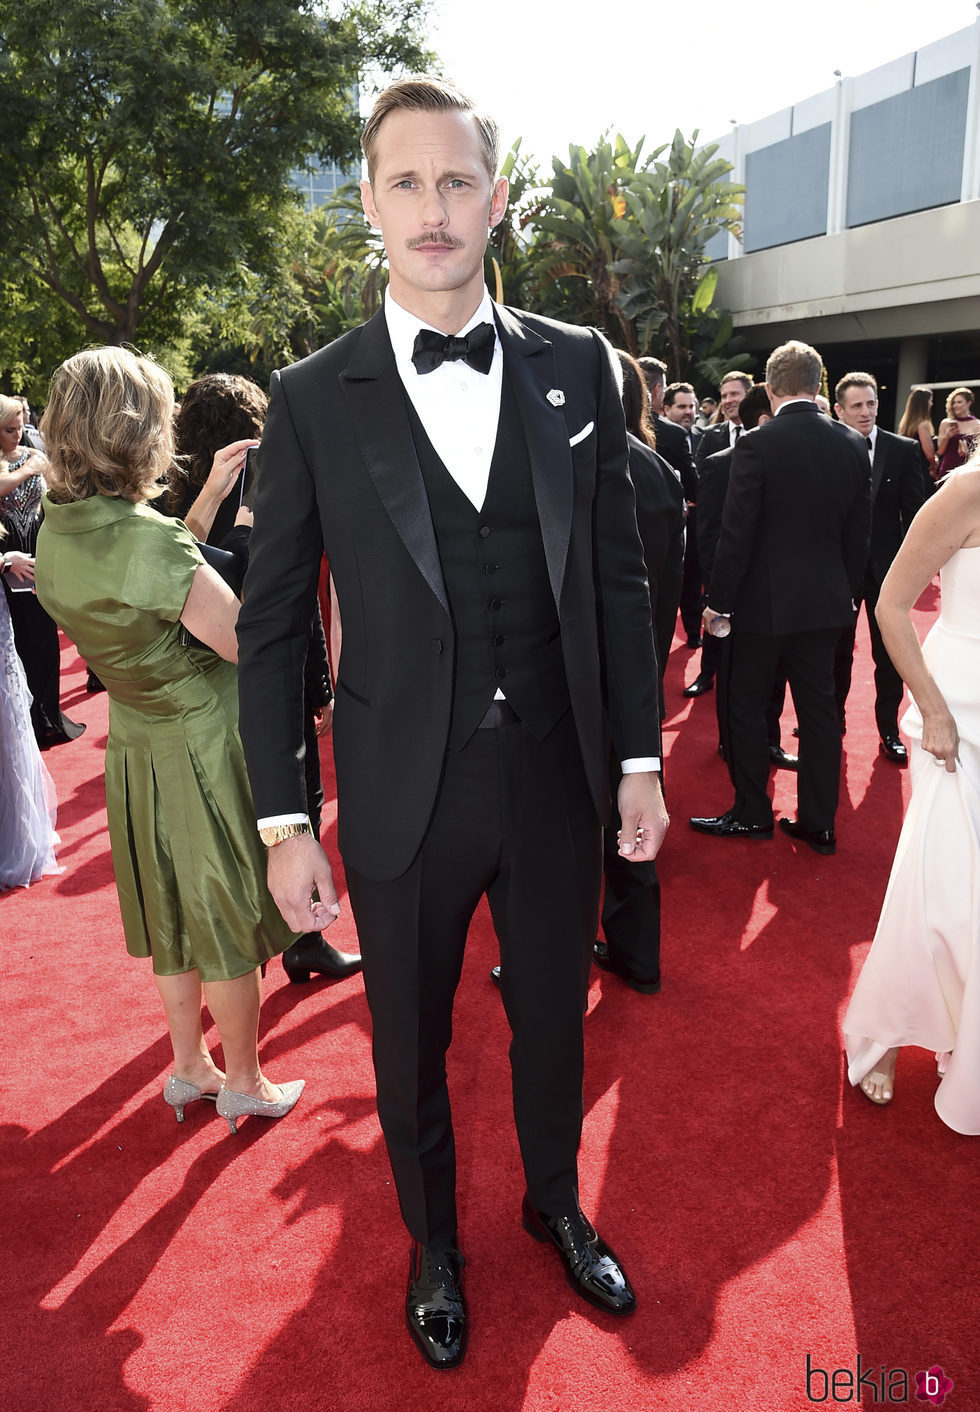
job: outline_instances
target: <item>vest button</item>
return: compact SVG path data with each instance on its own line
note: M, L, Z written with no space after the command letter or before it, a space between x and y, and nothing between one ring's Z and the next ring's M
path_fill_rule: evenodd
M498 667L495 671L495 676L497 680L503 680L506 676L506 671L503 667Z
M490 528L487 526L481 526L479 530L479 536L483 539L488 538L491 532Z
M495 612L499 610L501 606L501 600L495 598L489 601L489 607L490 611Z
M443 645L440 639L436 638L431 640L431 648L434 655L439 655L442 651Z
M493 645L496 647L502 646L506 638L501 634L496 634L493 639Z
M497 570L497 565L489 563L484 565L484 573L488 576L493 575Z

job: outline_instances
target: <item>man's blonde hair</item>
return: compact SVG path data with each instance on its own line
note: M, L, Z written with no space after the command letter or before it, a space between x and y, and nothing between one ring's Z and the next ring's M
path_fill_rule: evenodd
M766 363L765 380L776 397L806 396L813 397L820 389L822 373L822 360L820 354L811 346L796 340L792 340L774 350Z
M42 425L51 471L49 476L52 499L59 503L78 501L97 494L139 502L154 499L164 491L174 461L173 421L174 393L169 376L153 359L116 346L78 352L54 372Z
M368 167L368 180L373 182L377 156L378 133L385 118L394 111L459 112L472 114L479 135L484 163L492 182L496 179L499 160L499 132L496 122L488 115L477 110L473 102L450 83L430 75L417 75L396 81L379 95L362 132L361 143Z

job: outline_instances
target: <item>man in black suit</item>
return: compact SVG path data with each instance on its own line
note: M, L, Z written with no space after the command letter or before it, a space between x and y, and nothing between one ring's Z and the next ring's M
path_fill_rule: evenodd
M702 463L699 474L699 506L698 521L699 549L705 581L710 581L730 476L734 450L726 448L711 455ZM780 668L777 672L772 699L766 711L770 762L778 768L797 770L799 760L782 749L780 738L780 717L783 707L786 683L785 672ZM718 649L718 690L715 697L719 732L720 751L728 762L731 758L727 711L727 692L726 669L728 639L708 638ZM766 424L772 416L768 393L764 383L750 388L741 402L739 411L743 429L747 431Z
M823 369L818 352L795 340L775 350L768 360L765 377L774 419L741 437L736 445L705 612L705 629L719 616L731 616L728 709L735 802L725 814L690 819L698 832L729 838L772 838L774 817L768 791L769 757L765 714L781 659L785 665L799 719L798 820L780 819L780 829L824 854L836 851L834 819L838 799L841 743L834 701L833 652L840 629L850 624L866 558L870 519L870 493L866 449L856 433L819 413L814 402Z
M382 1128L412 1249L405 1317L426 1361L441 1369L459 1363L467 1340L455 1198L455 1158L444 1063L469 920L486 893L501 947L503 999L510 1024L515 1116L527 1183L522 1212L527 1232L555 1247L575 1292L607 1312L630 1313L636 1299L621 1266L578 1208L576 1159L582 1123L583 1018L598 908L602 823L608 807L608 720L624 774L618 797L622 854L643 862L656 854L667 824L659 782L660 732L651 615L629 477L624 419L610 349L600 335L496 306L482 280L487 234L504 213L508 184L497 176L497 125L441 79L417 78L397 82L379 97L362 137L370 177L361 186L365 213L384 238L391 274L384 308L371 321L274 377L262 452L277 473L260 481L250 569L240 623L241 728L259 821L269 850L269 885L285 917L298 932L328 926L340 910L327 859L306 828L302 775L301 669L317 566L327 550L343 620L333 735L338 787L338 839L363 957Z
M654 357L646 356L638 360L648 387L657 451L678 473L684 490L687 520L687 531L680 605L681 622L687 635L687 646L694 647L700 646L701 576L698 559L694 517L697 491L697 478L690 440L684 428L664 416L666 392L666 364Z
M699 481L701 469L709 457L722 450L731 450L743 430L739 410L742 399L753 385L752 380L747 374L736 370L726 374L722 380L720 397L723 420L705 429L695 447L695 472ZM699 669L694 679L683 691L684 697L699 697L712 689L720 660L721 644L706 634L703 638ZM699 611L704 605L704 590L707 586L708 575L700 565L699 600Z
M902 679L893 665L882 640L874 612L883 580L910 524L929 493L917 442L877 428L878 390L874 376L865 372L850 372L837 383L835 393L837 418L864 438L871 465L871 531L869 551L857 607L864 601L875 667L875 716L880 738L879 753L901 766L908 762L907 750L898 733L898 713L904 690ZM836 701L842 732L845 724L845 705L851 682L857 613L853 624L839 636L835 662Z

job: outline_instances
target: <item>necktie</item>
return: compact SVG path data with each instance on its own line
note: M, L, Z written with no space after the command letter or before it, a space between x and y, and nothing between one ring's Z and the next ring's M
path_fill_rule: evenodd
M495 329L491 323L482 323L474 328L464 337L443 335L433 330L421 329L416 336L413 349L412 361L420 375L426 374L448 361L462 360L479 372L488 375L492 363L495 344Z
M735 425L733 429L732 447L737 442L743 430L742 425Z

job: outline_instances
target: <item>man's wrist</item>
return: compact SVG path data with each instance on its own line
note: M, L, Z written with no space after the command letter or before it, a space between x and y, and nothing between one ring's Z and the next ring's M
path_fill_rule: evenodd
M272 848L289 838L304 835L313 836L313 831L308 817L304 816L286 821L278 821L260 820L258 829L261 840L266 847Z

